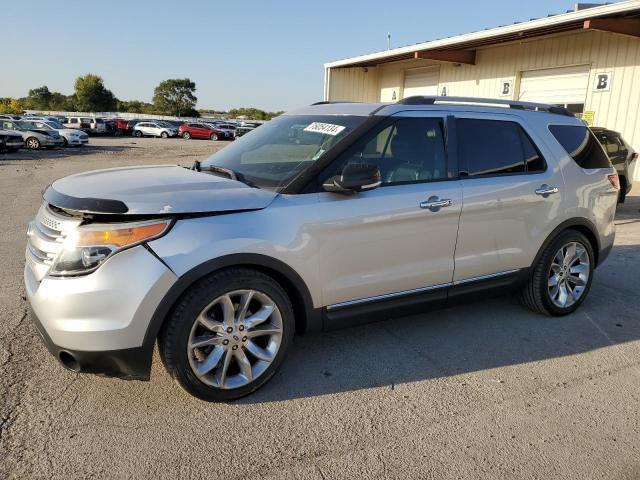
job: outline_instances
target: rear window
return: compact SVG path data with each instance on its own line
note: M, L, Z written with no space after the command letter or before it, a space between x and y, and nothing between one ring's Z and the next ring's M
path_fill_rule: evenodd
M549 130L564 149L573 159L579 166L585 169L606 168L611 168L611 164L608 157L600 143L594 135L586 126L560 125L550 125Z
M477 176L489 176L543 171L547 168L544 159L522 128L516 122L494 120L476 119L457 119L458 150L460 158L460 175L472 177Z

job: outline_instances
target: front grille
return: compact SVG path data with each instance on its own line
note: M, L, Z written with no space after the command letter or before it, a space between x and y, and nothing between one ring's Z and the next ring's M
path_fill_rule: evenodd
M36 217L30 224L28 234L28 241L26 251L26 258L27 264L32 270L38 282L47 274L57 255L63 247L63 242L66 236L80 224L83 219L75 217L64 216L59 213L55 212L45 203L40 208Z

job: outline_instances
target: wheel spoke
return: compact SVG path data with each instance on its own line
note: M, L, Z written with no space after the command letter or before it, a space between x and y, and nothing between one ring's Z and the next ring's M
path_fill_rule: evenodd
M570 275L566 277L567 281L577 286L585 286L586 284L585 280L584 280L578 276Z
M254 292L255 291L251 290L242 295L242 296L239 308L239 312L237 318L239 322L243 322L245 318L250 302L253 297Z
M253 378L252 369L251 363L246 355L242 349L235 350L235 356L239 367L241 371L242 376L244 376L247 382L251 382Z
M204 361L197 366L196 373L201 376L206 374L216 367L225 351L222 346L216 346Z
M573 263L573 261L576 257L576 244L574 243L570 243L566 248L564 258L564 263L565 265L569 265Z
M228 370L232 357L231 352L227 350L225 353L222 367L216 371L216 375L215 377L218 384L219 388L225 388L225 384L227 377Z
M192 349L197 348L201 348L205 346L213 345L217 345L221 343L222 338L218 336L205 335L194 338L189 344L189 348Z
M548 286L551 287L558 285L558 280L559 276L556 274L555 274L550 277L548 282Z
M274 357L272 353L265 349L264 349L253 342L249 340L246 345L246 349L256 357L260 360L271 362Z
M266 321L270 317L274 310L274 305L264 305L260 310L252 315L244 321L244 324L247 329L250 329Z
M220 297L220 303L223 310L223 322L225 327L233 327L235 318L235 309L232 301L229 295L227 294Z
M588 271L589 266L586 264L580 263L578 264L573 266L569 269L569 273L572 274L579 274Z
M207 316L204 311L197 319L199 323L209 330L213 332L220 333L224 332L224 325L220 322L212 319Z
M568 298L568 294L566 286L563 284L559 286L559 294L557 298L559 305L563 307L566 305Z
M261 336L271 335L278 334L282 333L282 328L271 325L264 325L253 329L246 332L246 337L253 338Z

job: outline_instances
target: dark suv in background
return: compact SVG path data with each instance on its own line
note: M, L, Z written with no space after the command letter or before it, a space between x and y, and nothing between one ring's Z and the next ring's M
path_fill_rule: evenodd
M632 162L638 158L638 153L626 142L618 132L599 127L595 127L591 129L603 146L618 174L620 183L619 202L623 203L627 194L632 188L632 176L629 170Z

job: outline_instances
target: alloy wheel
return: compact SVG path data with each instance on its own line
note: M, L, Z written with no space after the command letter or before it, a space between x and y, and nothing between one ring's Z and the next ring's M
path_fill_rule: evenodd
M221 389L233 389L247 385L263 374L275 359L282 341L283 331L282 316L274 300L267 295L257 290L236 290L221 295L203 309L196 319L191 329L187 344L187 353L190 367L199 380L208 385Z
M549 296L554 305L561 308L568 308L578 301L583 295L591 273L591 269L588 252L584 246L577 242L570 242L561 247L554 256L550 267L548 281L548 288Z
M40 145L39 141L35 138L29 138L27 141L27 147L30 149L37 149L41 146Z

